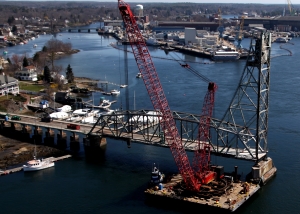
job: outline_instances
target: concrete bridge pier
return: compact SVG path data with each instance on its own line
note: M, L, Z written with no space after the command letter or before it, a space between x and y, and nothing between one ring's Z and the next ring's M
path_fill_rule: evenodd
M5 127L5 121L1 121L0 126L1 133L4 129Z
M84 139L83 137L83 142L85 154L87 160L98 161L96 162L103 160L106 149L107 142L106 139L99 135L95 135L89 134L91 135L87 135Z
M70 150L73 152L79 152L80 150L80 144L78 134L77 136L75 132L72 132L72 135L70 137Z
M47 128L45 132L44 143L46 146L50 146L53 147L54 145L54 135L53 131L49 128Z
M12 122L10 122L10 126L9 135L16 139L17 138L18 140L18 136L17 135L19 134L15 133L16 131L16 124Z
M21 136L23 141L30 142L31 140L31 135L30 137L31 129L28 125L23 124L25 125L22 125L22 127Z
M57 135L57 142L56 140L57 148L58 148L62 150L66 150L67 148L67 142L66 133L65 133L61 130L59 130L59 133Z
M32 140L34 144L42 144L43 140L42 138L42 134L43 134L41 129L37 126L35 126L33 132Z

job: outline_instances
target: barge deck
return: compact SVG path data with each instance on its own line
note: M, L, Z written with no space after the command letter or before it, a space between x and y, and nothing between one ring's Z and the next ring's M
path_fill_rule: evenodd
M225 176L228 177L219 181L212 181L209 185L201 186L202 190L197 193L193 193L185 191L181 188L182 180L181 175L177 174L178 175L173 175L166 181L162 183L158 186L150 187L145 190L146 201L149 205L166 206L168 207L176 205L177 208L183 207L186 209L188 206L191 209L202 209L212 211L221 210L229 212L234 212L261 188L258 183L245 182L239 181L234 182L233 177Z

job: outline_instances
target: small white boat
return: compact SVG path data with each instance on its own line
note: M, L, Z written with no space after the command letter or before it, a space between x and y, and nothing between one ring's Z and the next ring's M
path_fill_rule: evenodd
M126 85L120 85L120 88L124 88L128 86Z
M111 95L119 95L120 93L120 91L115 89L114 89L110 91Z
M43 159L37 159L36 156L36 146L35 148L35 154L34 152L33 160L28 161L26 165L23 165L23 171L36 171L52 167L54 167L54 163L52 159L51 158Z
M55 113L51 113L50 116L49 114L50 118L57 119L64 119L69 117L67 116L69 116L67 112L53 112Z
M61 112L68 112L72 111L72 109L70 105L64 105L64 106L57 108L56 107L56 111Z
M90 111L91 113L91 109L87 108L83 109L78 109L74 111L73 112L74 115L78 115L83 116L87 115Z
M70 117L66 119L66 121L70 121L75 122L82 120L83 116L81 116L77 114L76 114L74 115L73 115Z
M142 74L140 73L139 72L136 76L136 78L142 78Z
M37 44L34 44L33 47L36 48L37 46Z

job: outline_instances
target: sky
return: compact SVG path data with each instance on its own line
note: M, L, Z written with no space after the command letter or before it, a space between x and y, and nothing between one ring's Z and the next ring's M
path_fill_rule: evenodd
M238 4L245 3L251 3L270 4L287 4L288 0L243 0L244 1L240 0L163 0L165 1L159 0L125 0L125 2L134 2L138 3L149 2L161 2L166 3L171 2L169 3L178 2L185 2L204 3L240 3ZM107 2L113 2L118 0L85 0L88 1ZM292 5L299 4L300 4L300 0L290 0L290 1ZM45 0L14 0L17 1L47 1ZM63 1L83 1L81 0L60 0ZM49 0L52 1L61 1L59 0ZM5 0L0 0L0 2L4 1ZM6 0L9 1L11 0Z

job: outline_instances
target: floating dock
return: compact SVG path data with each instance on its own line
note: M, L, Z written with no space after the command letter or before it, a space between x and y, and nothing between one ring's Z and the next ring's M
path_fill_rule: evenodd
M181 175L177 174L178 175L172 175L167 181L162 183L158 186L151 187L145 190L146 202L150 205L173 207L176 209L185 208L202 210L217 211L222 211L233 212L239 208L243 204L260 189L260 185L256 183L243 182L239 181L233 181L233 177L227 176L225 178L218 181L214 181L206 185L202 185L199 192L195 193L184 190L182 183L182 179Z

